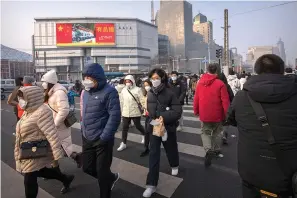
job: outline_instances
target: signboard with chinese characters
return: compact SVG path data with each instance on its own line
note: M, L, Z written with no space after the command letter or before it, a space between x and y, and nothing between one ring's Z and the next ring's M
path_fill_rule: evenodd
M56 23L56 46L77 46L81 47L86 46L110 46L115 45L115 27L113 23Z

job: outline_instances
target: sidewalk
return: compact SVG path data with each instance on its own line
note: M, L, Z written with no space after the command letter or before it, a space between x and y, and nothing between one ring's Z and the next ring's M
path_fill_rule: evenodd
M3 162L1 160L1 197L6 198L25 198L24 181L23 176L7 165ZM49 194L45 191L43 189L39 188L38 194L38 198L55 198Z

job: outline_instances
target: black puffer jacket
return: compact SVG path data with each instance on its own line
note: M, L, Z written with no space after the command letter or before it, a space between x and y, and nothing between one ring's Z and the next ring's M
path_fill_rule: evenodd
M268 142L266 135L257 118L247 98L247 92L253 100L261 103L268 119L272 133L281 149L283 160L287 167L287 171L291 174L297 171L297 88L296 79L287 76L275 74L262 74L253 76L243 85L243 90L238 92L234 98L228 113L228 122L238 127L239 134L238 147L238 168L241 178L253 185L269 191L277 193L286 191L290 186L290 178L285 176L279 166Z
M173 83L173 82L171 79L169 85L170 89L176 96L180 102L181 105L184 105L184 101L186 94L187 89L185 83L184 85L184 81L182 81L179 79L175 82L177 83Z
M152 90L148 92L147 99L147 108L149 115L150 119L155 119L161 116L163 117L165 126L167 131L170 132L175 132L176 130L176 124L180 118L182 113L182 109L181 105L179 101L175 95L169 88L165 87L158 93L160 94L156 95L152 92ZM152 127L150 127L150 130L152 130ZM151 132L153 131L148 131Z

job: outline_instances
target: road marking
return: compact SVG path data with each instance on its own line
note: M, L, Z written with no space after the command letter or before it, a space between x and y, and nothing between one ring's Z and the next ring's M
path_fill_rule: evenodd
M186 113L194 113L193 108L192 110L188 110L184 109L183 112Z
M184 153L190 155L201 157L204 157L205 155L205 151L203 147L189 144L178 142L178 146L179 150L180 153ZM129 133L128 136L128 140L135 143L140 143L142 138L142 135L131 133ZM121 139L122 137L122 132L120 131L116 133L115 136L117 139ZM80 130L81 128L79 123L75 123L72 127ZM199 132L195 133L198 134L198 133ZM162 147L163 149L163 146Z
M139 186L143 188L146 188L146 179L149 169L143 166L138 165L121 159L119 158L113 157L113 161L112 163L111 170L114 172L119 172L120 176L120 178L133 184ZM168 174L167 174L160 172L159 175L159 180L157 189L157 193L166 197L170 198L183 180L182 178L175 177ZM76 147L75 150L80 151L82 150L82 147L78 145L73 144L73 147Z
M2 182L0 187L6 190L2 192L3 197L24 197L24 191L25 193L24 184L24 180L23 176L2 161L1 162L1 170L2 168L1 175ZM38 193L38 197L47 198L54 198L54 197L41 188L39 186Z

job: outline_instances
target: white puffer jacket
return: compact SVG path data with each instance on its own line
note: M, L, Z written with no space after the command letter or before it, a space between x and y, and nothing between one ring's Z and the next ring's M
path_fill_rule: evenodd
M133 76L131 75L127 75L125 78L125 80L131 80L133 84L131 88L126 87L125 86L121 92L120 96L120 100L122 109L122 116L125 117L140 117L141 115L141 113L138 107L138 105L131 95L132 94L139 103L140 103L144 100L143 97L144 97L141 88L140 88L135 85L135 81ZM131 93L130 95L129 90Z
M233 92L234 96L235 96L238 91L240 90L241 86L240 82L239 81L239 80L236 75L229 75L227 78L228 83L230 86Z
M72 149L71 128L67 128L64 123L65 118L66 118L69 113L69 106L67 92L66 88L61 85L62 84L56 83L49 92L49 97L48 104L53 110L52 109L54 120L54 122L57 128L57 134L62 146L68 157L72 154L73 150Z

